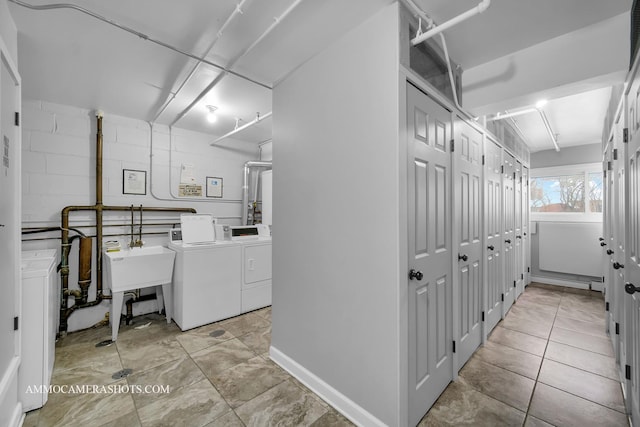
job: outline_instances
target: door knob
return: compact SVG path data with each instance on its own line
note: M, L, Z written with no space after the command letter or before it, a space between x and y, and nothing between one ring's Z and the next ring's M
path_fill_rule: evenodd
M521 235L517 235L516 238L518 239L522 239L522 236Z
M458 258L458 260L466 261L468 260L468 256L465 254L460 255L459 253Z
M511 240L510 239L506 239L505 242L506 243L510 244L511 242Z
M613 268L617 270L617 269L624 268L624 265L617 262L614 262L613 264Z
M615 254L614 253L614 251L610 249L609 249L605 252L609 255Z
M524 234L523 232L524 236L528 236L527 235L526 231Z
M491 245L486 248L493 251L495 249L493 245Z
M627 282L625 285L625 291L629 294L633 294L636 292L640 292L640 287L637 287L632 284L633 283Z
M415 279L419 281L422 280L423 276L423 274L421 271L417 271L413 269L411 269L409 273L409 278L410 280L414 280Z
M605 239L603 237L599 237L599 241L604 241Z
M600 245L601 246L603 247L607 245L605 242L601 242Z

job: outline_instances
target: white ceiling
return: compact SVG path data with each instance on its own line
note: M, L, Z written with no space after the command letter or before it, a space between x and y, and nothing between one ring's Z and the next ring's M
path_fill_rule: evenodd
M19 64L25 97L87 108L102 109L109 113L186 128L211 134L213 139L234 129L236 118L242 118L241 125L271 111L271 90L235 76L227 76L176 122L184 110L221 71L209 65L200 64L189 81L176 93L196 64L195 60L152 43L78 11L69 9L37 11L8 3L19 32ZM452 58L466 70L506 56L570 32L574 32L630 10L631 0L494 0L486 12L454 27L445 33ZM278 26L247 55L236 63L232 70L271 87L298 66L392 0L303 0ZM74 4L197 56L205 54L239 0L187 0L178 2L169 0L72 0ZM550 101L545 110L562 146L598 142L610 91L606 87L577 85L575 90ZM248 0L238 18L231 23L207 56L207 60L224 66L249 47L295 0ZM416 0L439 24L476 5L479 0ZM550 148L548 136L537 114L518 117L518 123L533 151ZM243 133L239 138L259 142L270 138L270 119ZM213 125L205 122L206 105L218 106L219 120ZM49 0L24 0L33 5L50 4ZM527 107L511 102L509 110ZM174 98L162 114L157 115L174 94ZM544 93L545 88L536 88L537 92Z

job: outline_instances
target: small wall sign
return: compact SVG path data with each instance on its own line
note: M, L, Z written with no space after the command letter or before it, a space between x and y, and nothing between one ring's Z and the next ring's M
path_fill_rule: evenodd
M223 178L217 177L206 177L207 181L206 194L207 197L222 198L223 194Z
M202 195L202 186L200 185L184 184L180 184L179 187L179 194L177 194L181 197L201 197Z

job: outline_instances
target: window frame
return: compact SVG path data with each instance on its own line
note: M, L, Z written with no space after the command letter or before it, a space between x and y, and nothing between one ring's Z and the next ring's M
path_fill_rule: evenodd
M585 163L582 164L537 168L530 169L530 175L529 192L532 186L531 183L532 179L551 177L573 175L584 175L585 183L585 187L589 181L589 173L598 173L603 174L603 168L601 163ZM528 194L529 202L528 206L530 217L530 221L549 222L603 222L603 212L532 212L530 203L531 197L530 193ZM585 188L584 195L585 197L585 210L589 207L588 192ZM606 183L603 175L603 194ZM604 193L603 195L603 210L604 208Z

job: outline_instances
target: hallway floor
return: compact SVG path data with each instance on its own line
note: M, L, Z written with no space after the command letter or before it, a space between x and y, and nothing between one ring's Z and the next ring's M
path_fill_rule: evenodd
M138 317L132 326L121 326L117 343L102 347L95 344L110 338L110 327L102 327L70 334L58 343L52 383L56 385L111 385L114 389L92 393L51 393L45 407L28 413L24 426L110 426L117 427L154 426L222 427L249 426L348 426L352 424L270 360L268 354L271 330L271 308L260 310L182 333L174 323L167 325L162 316L152 315ZM503 321L496 327L485 346L478 349L421 422L420 426L550 426L627 426L611 345L604 332L604 304L601 294L532 284L526 290ZM156 385L169 386L169 393L142 393L121 391L126 386ZM120 379L111 377L125 367L134 370L128 377Z
M421 422L419 426L570 426L583 427L628 426L623 398L611 343L605 332L605 304L601 293L532 283L490 335L487 342L475 352L459 373L459 378L450 384Z

